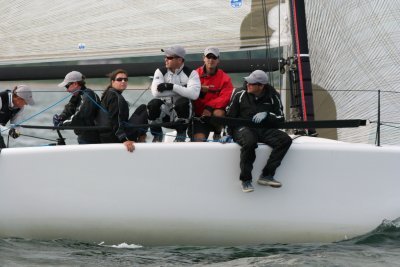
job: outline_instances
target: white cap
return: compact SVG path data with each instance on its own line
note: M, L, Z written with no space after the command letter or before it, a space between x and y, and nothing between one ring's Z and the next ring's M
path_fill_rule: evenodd
M31 90L27 85L18 85L14 92L17 96L25 100L26 103L31 106L35 104L33 98Z
M219 57L220 53L218 48L214 47L207 47L204 51L204 56L207 56L208 54L212 54L216 56L217 57Z
M162 49L160 50L165 53L166 56L177 56L183 58L185 57L186 53L185 49L181 46L179 45L175 45L168 48Z
M71 71L73 72L69 72L65 77L63 82L59 84L58 83L58 87L65 87L68 83L81 81L84 80L83 76L80 72L76 71Z
M247 82L253 84L258 83L263 84L267 84L269 81L267 74L264 71L260 70L255 70L248 76L243 78L247 81Z

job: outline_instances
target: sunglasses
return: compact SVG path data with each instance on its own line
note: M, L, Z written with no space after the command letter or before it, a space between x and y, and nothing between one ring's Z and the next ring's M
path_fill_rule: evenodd
M248 83L248 85L255 85L260 86L264 84L259 83Z
M212 54L210 54L206 55L207 60L208 59L212 59L217 60L218 58L218 57Z
M179 57L173 56L166 56L165 59L170 60L172 60L176 58L180 58Z
M116 78L115 81L122 82L123 81L128 82L128 78Z
M72 83L69 83L65 85L65 87L67 90Z

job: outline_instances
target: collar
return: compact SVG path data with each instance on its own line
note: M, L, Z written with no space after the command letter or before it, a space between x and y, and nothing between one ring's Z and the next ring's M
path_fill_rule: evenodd
M176 74L177 75L182 71L184 67L184 63L183 63L180 68L175 70L175 71L174 73L173 71L169 69L167 70L173 74Z
M267 94L267 90L265 86L264 87L260 95L258 96L257 96L253 94L249 93L252 95L253 95L254 99L256 100L264 98Z
M118 93L118 94L122 94L123 91L118 90L112 87L109 89L111 90Z
M204 66L203 64L202 71L202 76L201 74L200 78L208 77L216 75L219 69L218 66L216 67L215 72L211 75L208 74L206 68L205 64Z

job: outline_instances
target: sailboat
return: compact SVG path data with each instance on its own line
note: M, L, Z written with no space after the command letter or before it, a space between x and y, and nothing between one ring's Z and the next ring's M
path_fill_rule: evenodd
M400 216L399 171L400 146L396 144L399 135L395 132L388 139L386 131L382 131L382 143L373 144L361 141L370 140L371 125L349 129L343 128L325 133L311 127L293 133L293 144L277 171L276 178L284 184L280 189L256 185L254 193L246 194L239 189L239 145L232 143L153 143L137 144L134 153L127 153L121 144L78 145L6 148L0 152L0 236L45 239L67 238L85 241L113 243L128 242L146 245L217 245L308 242L330 242L351 238L374 229L385 219L393 220ZM323 54L320 62L312 58L319 58L324 45L316 37L334 26L321 27L320 16L328 22L336 4L331 1L305 1L299 0L277 1L231 1L229 12L223 12L226 1L211 0L164 4L155 0L150 10L162 19L174 12L181 14L185 10L189 15L190 27L197 26L193 6L200 12L212 11L223 21L214 20L212 26L223 33L228 20L233 26L238 18L241 22L240 31L231 42L226 34L214 42L228 55L233 51L257 54L259 46L268 47L262 52L277 51L279 56L275 59L270 55L263 59L227 59L223 68L233 72L249 72L254 68L284 72L288 76L271 77L280 83L286 80L296 89L287 90L294 98L282 94L295 112L287 108L291 119L309 122L325 119L349 119L342 115L344 102L351 102L348 112L357 118L370 119L369 114L359 104L369 99L347 96L337 102L336 91L329 91L330 78L340 76L343 80L338 86L350 83L354 91L368 83L363 80L350 82L347 75L356 71L332 64L328 67L320 65L333 58L343 57L343 49ZM73 67L95 77L97 72L123 64L137 75L149 75L156 67L155 62L136 62L105 64L94 59L139 54L152 58L171 32L158 31L160 36L132 49L124 45L117 46L115 53L105 47L90 48L90 43L79 41L78 49L87 51L63 51L62 40L40 54L35 50L23 53L9 53L9 58L4 57L2 64L17 62L35 64L3 67L1 80L44 79L42 70L47 70L48 78L61 78L72 65L62 64L48 67L39 63L61 60L84 59L91 64L75 65ZM120 14L121 8L115 9L113 1L92 2L94 6L108 10L104 16L87 16L96 19L98 23ZM259 145L252 177L258 177L270 152L269 146ZM149 1L135 1L135 5L125 7L139 18L149 9ZM200 52L208 40L192 38L196 41L184 43L189 51ZM114 26L116 33L134 33L139 28L121 24L122 30ZM175 41L185 41L193 31L176 31ZM352 8L354 21L358 12L375 1L366 1ZM393 75L385 75L381 86L393 86ZM322 118L320 110L329 107L334 118ZM62 21L65 17L65 4L55 0L54 7L64 8ZM48 25L41 25L39 20L39 27L31 30L53 29ZM394 115L386 106L381 110L382 114ZM93 6L73 1L90 11ZM182 25L181 21L172 20L172 28ZM35 10L33 2L25 1L31 11ZM385 5L380 3L374 9L375 14ZM294 57L282 56L290 51L294 51ZM92 41L102 36L89 34ZM79 34L80 29L64 29ZM334 138L315 137L315 131L320 135ZM390 8L400 8L391 2ZM385 28L393 30L389 22ZM350 112L362 108L361 113ZM356 137L355 132L361 132L361 137ZM340 72L331 74L332 68ZM288 35L295 36L293 43ZM327 42L335 42L325 36ZM266 33L273 28L275 33ZM399 21L397 16L391 23ZM199 25L205 22L199 19ZM384 122L378 121L380 127Z

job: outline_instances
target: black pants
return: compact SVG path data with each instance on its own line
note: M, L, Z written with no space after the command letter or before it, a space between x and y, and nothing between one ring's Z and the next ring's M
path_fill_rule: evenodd
M179 98L174 102L173 109L176 113L178 119L190 119L191 111L191 104L189 99L185 98ZM161 115L161 106L166 103L160 99L153 99L147 104L148 114L148 119L153 121L159 119ZM177 130L177 136L186 136L186 132L188 125L187 124L183 125L179 125L169 128ZM158 136L162 135L162 131L161 127L150 127L151 132L154 136ZM162 122L169 122L174 120L176 118L172 118L168 115L162 118Z
M4 143L3 135L2 137L0 133L0 149L5 148L6 148L5 141Z
M148 124L148 116L145 104L142 104L136 109L127 122L131 125L137 125ZM127 135L129 140L138 141L139 137L143 135L146 135L147 130L148 132L148 127L143 127L139 128L128 128L127 131Z
M137 108L128 120L126 124L125 131L126 135L129 140L137 142L140 135L145 135L148 129L148 127L143 128L139 128L129 127L133 125L144 124L148 124L148 118L147 114L146 105L142 104ZM104 132L100 133L100 137L101 143L121 143L121 141L116 137L115 132L111 131L107 131L109 132Z
M238 143L241 147L240 160L240 167L241 171L240 176L240 180L252 180L252 176L251 173L253 168L253 164L256 158L255 150L257 147L257 142L264 143L272 147L272 151L266 164L262 171L263 176L269 175L274 176L276 170L280 165L282 160L286 154L293 140L285 133L277 129L254 129L246 127L241 127L234 130L233 135L234 141Z

